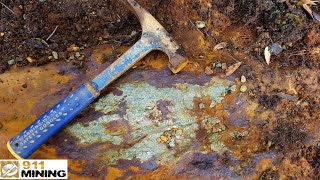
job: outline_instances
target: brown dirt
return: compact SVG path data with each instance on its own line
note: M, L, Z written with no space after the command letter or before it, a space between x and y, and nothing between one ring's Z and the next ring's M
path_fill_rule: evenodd
M260 122L257 126L262 133L260 137L252 138L255 143L269 144L268 148L264 145L254 151L264 151L273 150L281 155L278 161L274 162L273 166L259 174L260 179L319 179L320 155L319 139L320 99L320 35L319 24L312 20L302 8L297 0L289 0L282 2L275 0L182 0L140 0L141 5L151 12L176 40L180 43L191 62L185 69L199 74L203 72L206 66L214 62L226 62L229 66L238 61L245 63L230 78L239 82L240 75L244 75L248 78L247 85L249 89L247 95L250 100L259 104L258 109L253 116ZM49 0L42 2L35 0L24 1L14 0L4 0L3 3L13 10L14 14L0 5L0 32L5 33L0 38L0 72L6 72L12 69L24 68L20 66L37 66L54 62L47 57L52 55L52 51L58 51L60 61L69 61L69 55L67 48L74 43L82 49L91 48L103 44L111 45L114 51L110 55L101 57L101 62L113 61L119 53L118 48L123 45L131 45L139 38L139 34L130 37L132 31L140 32L138 20L116 1L82 0L61 0L55 1ZM271 65L267 66L263 58L263 51L266 46L274 42L281 44L285 49L281 54L272 57ZM203 157L199 155L189 163L188 169L212 169L211 157ZM90 70L90 62L85 61L83 66L80 60L70 61L74 64L78 74ZM279 91L298 97L298 101L291 101L278 96ZM220 42L228 42L227 47L218 53L213 51L213 47ZM204 21L207 27L198 30L194 25L199 20ZM250 143L250 138L241 141L247 148ZM9 66L7 62L11 59L15 60L15 65ZM253 152L245 152L241 148L239 152L248 154L253 157ZM46 40L57 26L57 30L50 39ZM31 57L35 60L30 63L25 58ZM215 76L221 76L220 72L215 72ZM22 89L28 86L24 83ZM0 85L4 83L0 78ZM60 71L60 75L65 74Z

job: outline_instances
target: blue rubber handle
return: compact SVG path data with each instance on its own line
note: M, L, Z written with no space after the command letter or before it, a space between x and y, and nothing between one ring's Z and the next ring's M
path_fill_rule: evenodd
M152 41L147 33L143 33L141 39L137 42L124 54L112 64L89 83L85 84L65 98L52 108L49 110L28 127L8 142L7 146L9 150L16 158L21 159L27 158L52 136L55 134L90 104L95 98L99 96L99 92L121 75L152 50L157 49L161 50L161 45L160 41ZM161 38L160 32L157 38Z
M68 95L68 96L55 105L20 133L10 140L7 144L8 148L15 157L19 159L23 159L27 158L35 151L53 135L57 133L61 129L76 116L92 102L100 94L95 90L95 86L91 83L87 83Z

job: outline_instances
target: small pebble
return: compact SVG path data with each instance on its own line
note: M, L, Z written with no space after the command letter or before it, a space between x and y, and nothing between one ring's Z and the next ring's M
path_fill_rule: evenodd
M72 54L70 54L69 59L70 60L74 60L75 58L76 57Z
M200 29L204 28L205 26L205 22L203 21L196 21L196 27Z
M269 48L270 52L272 55L276 55L280 54L283 50L283 48L280 44L276 43L272 43L274 44L271 44Z
M226 63L222 63L221 68L224 70L228 69L227 68L227 64Z
M78 52L76 52L75 55L76 58L79 58L80 57L80 53Z
M204 103L200 103L199 106L200 109L204 109L205 108L205 104Z
M6 34L4 32L0 32L0 37L2 37Z
M12 59L8 61L9 66L10 65L14 65L15 64L15 60L13 59Z
M182 135L183 131L184 130L179 129L177 130L175 131L177 132L175 132L177 136L178 136Z
M240 87L240 91L242 92L246 92L248 88L247 86L243 85Z
M219 62L215 64L215 67L220 68L222 67L222 63Z
M52 55L55 60L59 59L58 58L58 53L56 51L52 51Z
M241 83L245 83L246 82L246 78L243 74L241 77Z
M30 63L34 62L34 59L31 57L27 57L26 60Z
M217 104L213 101L212 101L209 107L212 108L214 108L216 105Z
M161 143L162 141L160 137L159 137L156 139L158 143Z
M235 90L236 92L237 86L236 85L232 85L230 88L230 90L234 92Z
M83 61L85 58L84 54L83 56L82 54L78 59L79 61Z
M208 75L212 75L214 73L212 69L208 66L205 68L205 74Z
M160 136L160 139L165 142L169 141L167 140L169 139L165 136Z
M172 148L175 146L175 140L174 139L170 139L168 143L168 145L171 149Z
M76 52L80 50L80 48L74 44L73 44L67 48L67 51L70 52Z

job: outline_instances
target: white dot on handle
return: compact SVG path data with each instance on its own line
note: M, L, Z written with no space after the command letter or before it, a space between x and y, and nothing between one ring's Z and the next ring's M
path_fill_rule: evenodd
M63 116L67 116L67 113L64 113Z
M47 129L44 129L43 132L47 132Z
M71 98L75 95L71 94L70 97Z
M29 148L27 146L23 146L24 149Z
M58 104L57 107L58 109L60 106L60 104Z
M30 142L31 144L35 142L36 141L32 140Z
M36 135L37 138L40 138L42 136L40 135Z
M51 127L52 127L55 125L53 124L48 125Z
M55 120L58 122L62 120L60 119Z

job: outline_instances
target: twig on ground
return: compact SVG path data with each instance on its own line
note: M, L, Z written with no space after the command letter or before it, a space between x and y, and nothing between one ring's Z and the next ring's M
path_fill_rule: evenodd
M8 10L15 15L16 15L14 11L12 10L7 6L1 2L0 3L2 5Z
M57 25L51 34L50 34L46 40L47 41L53 36L56 31L58 27Z

